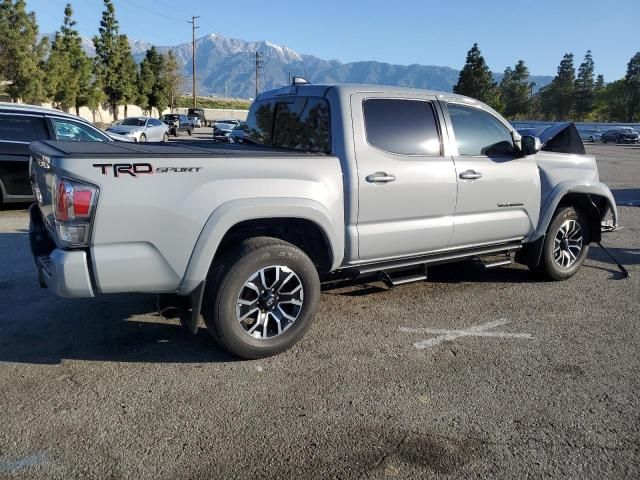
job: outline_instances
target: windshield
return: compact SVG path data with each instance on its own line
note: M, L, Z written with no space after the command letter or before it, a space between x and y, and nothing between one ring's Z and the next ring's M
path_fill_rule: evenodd
M121 124L121 125L126 126L145 126L146 122L146 119L138 118L128 118L124 120L123 120Z
M163 118L163 120L175 120L179 119L179 116L177 115L165 115Z

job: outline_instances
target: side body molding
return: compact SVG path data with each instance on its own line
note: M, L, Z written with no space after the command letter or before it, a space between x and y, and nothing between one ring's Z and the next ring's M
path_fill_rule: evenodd
M618 227L618 214L615 200L611 191L605 184L598 182L584 184L584 181L578 180L567 180L557 184L547 196L542 205L540 220L536 229L527 241L535 241L544 235L560 202L564 196L571 193L584 194L599 196L606 198L613 216L614 227Z
M332 212L320 203L311 199L278 197L272 198L251 198L229 201L219 206L208 219L197 241L189 261L185 275L178 290L179 295L188 294L205 280L215 254L225 234L235 225L243 221L261 219L268 223L270 218L294 218L312 221L323 231L330 246L332 258L332 270L336 269L342 264L344 255L344 220L342 210Z

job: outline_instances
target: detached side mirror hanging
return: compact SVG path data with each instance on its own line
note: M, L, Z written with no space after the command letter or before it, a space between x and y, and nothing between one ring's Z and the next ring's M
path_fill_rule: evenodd
M538 137L529 135L525 135L521 137L522 153L525 155L532 155L536 153L541 150L542 146L540 139Z

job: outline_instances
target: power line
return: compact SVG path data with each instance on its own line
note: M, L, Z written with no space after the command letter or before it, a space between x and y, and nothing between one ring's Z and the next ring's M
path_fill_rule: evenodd
M192 20L187 22L192 24L192 86L193 104L194 109L197 107L196 86L196 53L195 30L200 27L196 26L196 21L200 16L192 16Z
M150 13L163 18L166 19L173 21L176 19L174 18L159 12L155 10L150 9L141 5L137 3L132 0L122 0L124 1L130 5L135 7L146 12L146 13Z

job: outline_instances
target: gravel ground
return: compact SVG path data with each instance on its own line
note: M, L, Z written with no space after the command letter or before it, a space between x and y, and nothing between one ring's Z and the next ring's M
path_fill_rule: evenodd
M549 283L537 280L518 264L485 272L473 263L433 268L428 281L387 290L380 282L325 290L314 326L294 349L272 359L240 362L221 351L202 328L196 338L184 337L177 323L155 315L153 296L130 295L81 300L62 300L38 288L33 263L28 252L26 211L21 206L0 212L0 478L133 478L137 479L250 478L640 478L640 399L638 305L640 281L640 148L596 145L587 148L598 156L601 177L614 191L620 206L622 230L607 236L604 242L629 269L632 278L624 279L599 247L594 247L579 274L567 282ZM444 338L429 329L465 330Z

